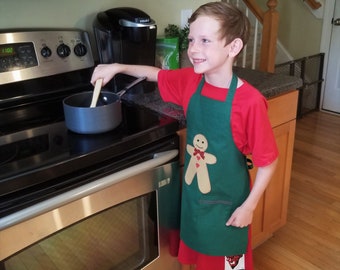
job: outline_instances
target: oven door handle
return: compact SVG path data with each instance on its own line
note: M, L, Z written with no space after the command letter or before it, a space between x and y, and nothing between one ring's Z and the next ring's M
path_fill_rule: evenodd
M122 181L130 177L132 177L144 172L150 170L167 163L179 155L179 151L175 149L154 154L152 159L140 163L99 179L66 192L18 211L0 219L0 230L4 229L29 219L62 206L73 201L83 198L91 194L104 189L112 185Z

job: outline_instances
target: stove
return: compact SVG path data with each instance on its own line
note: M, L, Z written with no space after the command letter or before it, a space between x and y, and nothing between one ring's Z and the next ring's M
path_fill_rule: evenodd
M62 99L75 93L92 90L93 86L89 83L94 65L88 34L84 31L73 29L15 30L0 34L0 219L35 204L70 190L148 159L157 152L178 147L176 132L178 128L178 122L170 117L163 116L147 108L138 106L124 99L122 105L123 122L115 129L102 134L88 135L73 133L65 127Z

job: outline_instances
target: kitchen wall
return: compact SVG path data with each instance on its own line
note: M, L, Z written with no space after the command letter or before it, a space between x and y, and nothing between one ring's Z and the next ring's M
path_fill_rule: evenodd
M64 28L78 28L88 30L92 35L92 24L97 13L111 8L127 6L139 8L147 13L156 21L158 28L158 33L163 34L164 28L170 23L176 24L180 25L180 9L190 9L194 10L201 5L210 1L204 0L42 0L0 0L0 29L15 28L59 27ZM93 43L93 34L91 37Z
M322 29L323 20L315 17L301 0L278 0L278 4L277 9L280 15L278 39L289 53L296 59L320 53L320 48ZM267 9L266 4L268 0L256 0L263 10Z
M164 29L169 23L180 24L180 9L194 9L210 0L42 0L0 0L0 29L23 27L76 27L92 32L92 23L97 13L110 8L125 6L132 6L143 10L147 13L157 22L159 34L163 34ZM279 35L279 39L284 46L295 59L310 55L319 53L322 27L322 20L314 17L302 1L292 0L278 0L278 11L280 12ZM265 11L267 0L255 0Z

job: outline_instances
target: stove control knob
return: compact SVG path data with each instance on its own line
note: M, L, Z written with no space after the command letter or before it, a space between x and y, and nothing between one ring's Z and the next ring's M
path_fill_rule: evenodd
M50 48L46 46L42 48L41 51L41 55L45 58L47 58L51 56L52 54L52 52Z
M60 44L57 48L57 52L58 56L60 56L62 58L68 57L70 55L71 51L70 47L68 45L64 44Z
M81 43L79 43L74 47L74 51L75 55L79 56L80 57L85 56L87 52L87 49L85 45Z

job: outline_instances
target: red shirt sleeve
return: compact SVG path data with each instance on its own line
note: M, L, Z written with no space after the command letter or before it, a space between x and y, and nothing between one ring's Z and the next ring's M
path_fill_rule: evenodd
M246 155L248 154L252 154L253 161L255 166L260 167L266 166L273 162L279 155L275 139L268 116L267 109L268 108L266 99L258 90L246 82L243 84L237 91L233 103L231 119L232 127L232 132L235 143L241 152Z
M194 73L193 68L184 68L179 70L163 70L159 71L158 76L158 86L162 99L166 102L170 102L178 105L182 107L185 115L187 111L188 105L191 97L195 92L202 77L202 75Z

